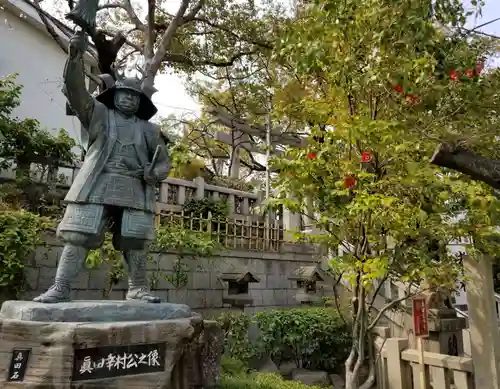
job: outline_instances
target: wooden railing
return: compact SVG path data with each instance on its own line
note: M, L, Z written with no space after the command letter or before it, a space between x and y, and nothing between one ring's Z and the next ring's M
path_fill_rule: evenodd
M377 380L377 389L420 389L420 372L422 367L419 363L419 350L409 348L409 339L395 338L385 338L376 334L375 339L375 348L378 352L376 368ZM424 375L426 383L425 389L476 389L473 380L473 363L471 358L451 356L428 352L424 352Z
M209 216L205 217L200 215L171 212L161 214L161 224L165 226L175 226L197 232L201 232L209 234L223 247L227 249L239 249L261 251L280 251L285 243L284 238L284 232L281 224L277 221L271 222L268 220L258 220L250 216L240 219L230 218L216 219Z

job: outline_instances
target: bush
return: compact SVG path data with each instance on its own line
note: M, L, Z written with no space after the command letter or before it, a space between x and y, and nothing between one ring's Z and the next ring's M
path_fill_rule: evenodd
M27 259L41 242L40 232L48 225L46 220L33 213L20 209L11 209L0 203L0 293L6 298L17 298L19 294L24 291L24 269Z
M299 381L284 380L281 376L276 374L270 373L261 373L259 374L255 374L254 378L260 388L265 389L274 389L278 388L283 389L319 389L319 386L312 386L306 385Z
M284 380L280 375L269 373L257 373L243 376L231 377L233 376L222 375L219 386L222 389L321 389L317 386L308 386L298 381L292 381Z
M252 321L251 317L243 313L228 312L222 314L216 318L224 333L224 343L225 353L235 359L240 361L246 365L250 362L253 357L258 353L258 346L250 344L248 337L248 329Z
M269 312L256 314L255 319L260 330L261 337L262 351L272 359L278 365L284 361L292 359L299 368L313 369L331 371L338 371L345 361L349 353L351 342L351 338L349 330L345 324L340 318L336 310L325 308L308 308L302 309L276 310Z
M195 218L200 218L207 219L210 213L212 218L217 220L226 218L229 214L229 210L228 203L222 200L216 200L208 198L203 198L201 199L191 199L186 202L183 206L183 210L185 214L190 215L192 214Z
M221 375L226 376L239 377L244 376L248 374L249 370L246 364L240 360L223 354L221 361Z
M54 135L40 127L40 123L33 119L18 119L13 114L14 110L19 106L22 87L15 82L15 76L0 77L0 171L12 168L15 170L15 180L0 186L0 201L46 216L57 216L61 213L59 204L65 194L57 185L61 179L56 173L59 166L74 164L75 156L72 150L76 145L75 140L70 137L67 132L61 129L58 135Z
M351 340L349 329L339 316L335 309L323 308L300 308L257 313L254 317L241 313L227 312L216 318L223 330L225 339L225 354L233 358L231 366L228 359L228 370L235 368L236 364L233 359L240 361L246 366L256 357L264 355L271 358L278 365L285 361L293 360L299 368L313 369L339 372L346 360L350 350ZM256 322L259 328L260 337L253 345L248 339L248 328L252 322Z
M256 382L251 376L235 377L227 375L222 375L219 384L219 389L260 389L260 386Z

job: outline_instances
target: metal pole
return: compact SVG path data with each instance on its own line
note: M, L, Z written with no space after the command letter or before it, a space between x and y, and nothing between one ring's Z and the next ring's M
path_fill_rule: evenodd
M265 196L266 202L270 197L270 171L269 164L271 153L271 105L269 102L268 109L268 113L266 119L266 181ZM266 231L266 236L269 247L271 244L270 240L271 236L271 214L269 210L267 211L266 222L267 226Z
M266 189L265 196L266 200L268 200L270 195L270 173L269 164L271 153L271 126L270 109L269 111L266 120Z

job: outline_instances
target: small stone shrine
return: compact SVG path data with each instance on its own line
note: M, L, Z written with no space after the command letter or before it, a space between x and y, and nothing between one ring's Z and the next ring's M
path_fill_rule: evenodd
M185 305L167 303L151 304L135 301L78 301L54 304L20 301L7 301L2 306L0 313L0 387L4 389L39 389L43 388L66 389L118 389L135 388L148 389L173 388L178 389L215 387L218 379L220 358L223 348L222 332L215 322L205 321Z
M304 305L312 305L321 302L321 296L318 292L318 283L324 282L326 277L321 269L317 266L300 266L288 279L297 283L297 293L295 296L296 301Z
M248 271L240 274L223 274L221 277L221 281L224 287L223 302L231 306L240 310L244 310L245 305L252 305L253 299L249 294L249 283L257 283L261 280Z

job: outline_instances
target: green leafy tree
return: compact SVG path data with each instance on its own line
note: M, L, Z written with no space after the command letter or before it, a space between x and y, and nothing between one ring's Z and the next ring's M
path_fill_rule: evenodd
M147 6L127 1L101 1L97 14L97 30L90 34L97 50L99 66L102 72L109 72L109 65L114 59L119 68L127 67L136 69L145 76L144 84L152 88L156 75L169 70L185 75L191 84L201 74L212 81L242 79L264 68L280 21L289 17L289 11L277 2L250 2L211 0L182 0L175 10L167 2L151 0L147 2ZM217 142L217 148L210 145L215 140L206 131L201 138L197 136L189 147L198 155L210 153L209 168L214 174L218 172L215 161L228 160L230 166L240 166L233 163L237 154L230 148ZM235 109L241 110L241 104L236 101L246 94L246 90L252 90L252 96L266 95L265 90L255 82L246 87L240 82L236 88L228 87L238 96L233 99ZM255 159L252 153L242 152L242 164L252 170L264 172L265 167ZM54 17L39 10L40 17L55 40L66 50L65 46L56 37L50 22ZM73 5L73 1L55 0L59 6L56 14L65 12ZM254 108L261 105L261 98L244 103ZM197 98L202 94L198 89L203 83L195 84ZM232 171L233 178L238 178L239 168ZM192 175L181 173L174 169L174 173L186 176ZM228 93L220 98L227 101ZM228 77L224 76L224 72L232 74ZM87 75L95 81L96 76ZM93 50L88 54L96 55ZM261 113L259 119L264 120Z
M459 34L467 15L459 1L438 1L433 5L427 1L347 1L316 2L300 9L296 18L283 30L273 56L275 61L294 70L294 76L276 95L274 103L278 113L309 129L310 136L304 148L288 148L282 157L274 159L273 167L280 172L275 184L278 199L271 203L282 205L294 212L305 213L313 220L313 234L298 237L325 245L332 256L330 262L336 273L349 280L352 293L352 330L353 344L346 362L346 389L368 389L374 385L375 371L373 348L367 346L370 332L387 310L398 308L401 301L412 296L412 287L453 289L461 267L460 259L448 253L446 246L453 239L471 235L476 242L495 234L492 227L498 224L498 201L489 188L429 164L429 158L437 142L443 139L456 139L473 130L491 142L496 120L487 105L497 103L498 78L495 71L484 73L483 62L496 48L492 40ZM409 286L406 296L377 307L377 296L383 281L402 280ZM366 382L358 382L359 371L366 359L370 363L370 373ZM345 254L337 256L339 246L343 248ZM312 204L308 210L303 210L306 203Z
M38 245L42 244L41 234L43 230L52 226L49 220L38 214L46 214L52 204L58 205L56 201L62 194L56 192L56 180L49 177L61 164L70 164L73 160L72 148L76 143L63 131L56 137L41 129L38 122L32 119L19 119L14 116L14 109L19 106L22 87L15 82L15 76L0 77L0 173L5 173L6 169L15 169L15 180L2 180L0 191L0 299L17 298L25 289L24 268L26 261ZM41 168L36 172L32 171L33 164ZM41 177L44 183L38 182Z
M75 157L72 151L76 144L66 131L60 130L57 137L40 128L40 123L33 119L20 119L13 116L14 109L19 106L22 87L15 82L15 76L9 76L0 79L0 172L12 168L15 172L15 181L3 186L1 197L6 201L26 208L34 212L43 213L47 211L47 207L54 203L64 194L57 192L56 185L58 181L57 172L59 165L73 165Z
M269 48L268 38L273 32L268 29L283 13L283 8L267 2L259 4L253 1L242 3L238 1L206 0L182 0L176 9L172 9L166 1L149 0L145 6L127 1L112 2L104 1L100 2L97 18L97 31L92 33L97 43L102 43L100 38L108 36L117 37L116 42L121 42L121 50L118 54L119 65L125 65L129 59L141 61L141 70L145 77L145 86L153 86L155 75L168 68L193 74L197 71L210 74L211 69L232 66L245 67L246 60L249 56ZM60 10L68 11L67 4L72 5L72 1L60 1ZM50 23L51 15L45 15L47 30L51 28ZM112 52L110 41L106 45L108 54Z

